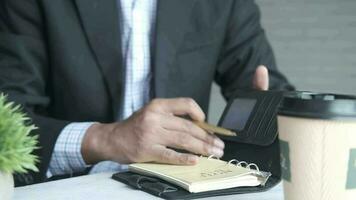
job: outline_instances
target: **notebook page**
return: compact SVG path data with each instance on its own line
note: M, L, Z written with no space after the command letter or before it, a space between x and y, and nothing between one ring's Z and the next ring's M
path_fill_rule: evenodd
M216 183L216 184L224 182L232 182L240 180L241 181L248 180L248 186L251 182L251 180L256 182L254 185L259 185L257 178L253 176L252 179L247 179L243 176L254 173L254 170L251 170L231 164L228 164L224 161L219 160L215 159L208 159L205 157L200 157L198 163L192 166L173 165L165 164L161 164L143 163L133 164L129 166L130 171L151 175L157 176L163 179L176 184L188 190L192 184L197 185L207 185ZM241 185L244 185L244 182L241 182Z

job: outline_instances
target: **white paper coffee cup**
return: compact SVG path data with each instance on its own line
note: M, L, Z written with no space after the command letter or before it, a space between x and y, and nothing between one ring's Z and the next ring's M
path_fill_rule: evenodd
M287 93L279 111L278 120L281 160L281 165L285 199L290 200L336 200L340 199L347 200L356 200L356 97L340 95L320 94L305 92L292 92Z

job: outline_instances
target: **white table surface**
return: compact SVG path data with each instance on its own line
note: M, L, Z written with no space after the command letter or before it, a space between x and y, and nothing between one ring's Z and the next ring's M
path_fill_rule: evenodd
M133 189L126 185L110 178L113 173L103 173L101 174L89 175L44 183L15 188L13 199L18 200L26 199L27 200L57 200L55 199L67 200L71 199L79 200L116 199L123 199L127 200L136 199L158 199L158 198L147 193ZM282 184L280 184L266 192L238 195L223 196L207 198L210 199L225 199L248 200L283 200L283 193Z

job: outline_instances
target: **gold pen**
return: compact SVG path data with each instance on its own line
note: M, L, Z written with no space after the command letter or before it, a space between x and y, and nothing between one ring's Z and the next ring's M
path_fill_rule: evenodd
M227 129L212 125L204 122L194 121L192 122L201 128L205 130L209 133L213 134L214 133L226 136L234 136L238 135L234 132Z

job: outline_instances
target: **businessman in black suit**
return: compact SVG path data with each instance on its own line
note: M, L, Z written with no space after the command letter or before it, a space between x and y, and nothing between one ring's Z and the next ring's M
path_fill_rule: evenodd
M293 88L277 69L273 54L260 23L260 13L253 0L156 0L153 33L150 43L149 67L152 78L149 82L149 101L130 116L117 121L124 111L124 105L127 92L127 63L123 51L124 41L123 36L124 22L119 0L64 0L60 1L38 0L1 0L0 8L0 91L8 94L10 99L22 104L24 109L39 128L34 134L39 135L40 148L35 152L40 158L39 173L32 173L17 180L19 184L29 184L46 180L46 176L56 142L63 129L73 122L95 122L86 131L80 147L80 152L86 164L95 164L104 160L112 160L120 163L143 162L150 161L180 164L195 164L196 158L193 154L175 152L172 148L184 149L190 152L207 155L213 153L221 156L224 146L221 140L208 134L188 120L178 117L188 115L194 120L203 121L208 110L210 89L214 80L220 87L223 95L228 100L237 89L262 89L283 90Z

